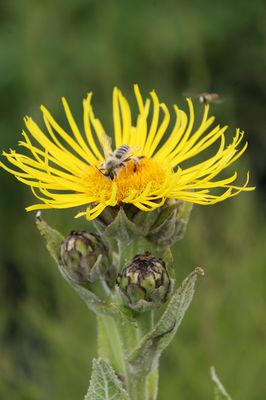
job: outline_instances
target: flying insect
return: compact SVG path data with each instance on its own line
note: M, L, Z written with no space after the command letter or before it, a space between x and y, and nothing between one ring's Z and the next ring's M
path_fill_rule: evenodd
M193 94L189 93L184 93L184 96L188 97L197 98L199 102L203 104L216 103L216 104L224 102L224 101L218 93L214 93L202 92L204 93Z
M223 102L223 101L218 93L202 93L197 96L200 103L208 104L209 103L219 103Z

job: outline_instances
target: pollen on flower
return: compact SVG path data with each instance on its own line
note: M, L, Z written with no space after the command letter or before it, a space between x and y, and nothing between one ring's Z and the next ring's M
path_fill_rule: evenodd
M191 100L187 99L189 115L174 105L174 113L175 123L170 131L169 126L171 114L167 106L160 102L155 92L151 92L150 99L143 101L138 86L134 85L134 89L139 110L136 122L133 123L128 102L116 87L113 94L114 145L107 150L106 143L110 143L102 125L93 112L91 104L92 93L83 102L83 114L84 130L80 130L65 99L62 100L69 127L66 131L59 125L45 107L40 107L48 133L43 132L31 118L25 118L26 127L30 134L23 132L23 140L18 143L28 151L28 155L11 151L3 154L11 166L0 162L0 166L12 174L20 181L30 186L34 195L40 202L27 208L28 211L49 208L64 208L85 206L85 210L78 213L76 217L84 215L89 219L96 218L106 207L130 203L144 211L149 211L161 206L168 199L174 199L201 204L213 204L236 195L240 192L255 189L248 186L249 174L244 184L239 186L235 184L237 173L218 179L218 175L237 160L245 151L247 143L238 149L244 135L238 128L231 144L227 144L225 133L227 126L212 126L215 117L208 117L209 105L205 105L202 121L199 126L194 127L194 108ZM118 169L116 176L111 180L98 170L110 152L123 145L140 149L138 154L143 156L137 165L134 161L127 161L123 167ZM212 148L214 153L201 161L195 161L198 155L204 155L204 150ZM218 142L218 149L212 146ZM218 188L219 194L212 191Z
M95 168L91 168L88 174L84 179L84 190L87 190L87 194L94 192L98 194L102 203L111 203L108 205L120 205L124 203L139 203L139 208L147 210L151 205L154 208L163 204L165 200L164 193L169 187L172 181L171 166L166 163L159 164L158 161L150 159L143 158L137 166L133 161L128 162L125 167L120 170L115 180L112 180L104 176ZM159 197L160 201L156 203L156 202ZM153 204L149 203L153 200Z

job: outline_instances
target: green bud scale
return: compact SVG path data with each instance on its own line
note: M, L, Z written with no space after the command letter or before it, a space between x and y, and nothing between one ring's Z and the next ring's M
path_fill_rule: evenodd
M143 253L145 254L136 255L132 261L127 265L124 268L117 278L117 283L128 306L136 311L146 311L160 306L167 301L172 287L172 281L170 278L164 261L153 256L148 253Z

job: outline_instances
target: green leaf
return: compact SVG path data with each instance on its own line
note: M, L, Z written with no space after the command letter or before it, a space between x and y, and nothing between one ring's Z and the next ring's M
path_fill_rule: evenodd
M49 226L43 219L39 210L36 214L36 223L38 230L39 228L40 233L44 238L46 242L47 248L52 257L58 262L58 261L60 257L60 250L61 244L63 240L63 236L57 231Z
M97 331L98 333L97 337L98 351L98 356L103 358L109 362L110 362L117 372L124 374L126 373L126 369L123 346L121 346L121 336L114 318L107 316L101 316L97 318L98 323L98 327Z
M163 314L152 330L142 339L135 350L129 355L128 360L132 369L132 373L137 375L150 373L157 365L161 353L168 345L174 337L189 306L192 300L194 293L194 289L198 274L203 276L204 272L201 268L196 268L183 282L181 286L176 291L171 298Z
M93 359L93 368L90 383L89 389L87 395L85 396L85 400L129 400L129 396L125 389L124 390L122 386L122 382L118 378L114 371L108 363L102 359Z
M137 228L135 224L130 221L127 217L123 209L121 208L118 213L115 219L106 229L104 233L104 236L108 238L114 238L118 241L120 241L127 245L131 244L133 240L141 235L142 235L141 230Z
M210 368L210 372L211 378L214 383L214 400L232 400L232 399L228 393L219 379L217 375L214 367L213 366Z
M61 265L59 264L58 263L58 267L64 278L69 284L79 295L86 304L88 308L96 314L99 315L113 315L119 312L118 308L114 305L112 303L110 304L107 303L87 288L81 286L69 279L62 271Z
M167 246L161 257L165 263L167 267L168 272L170 276L170 278L175 279L174 261L172 253L170 248L171 247ZM172 289L174 286L175 285L172 285Z

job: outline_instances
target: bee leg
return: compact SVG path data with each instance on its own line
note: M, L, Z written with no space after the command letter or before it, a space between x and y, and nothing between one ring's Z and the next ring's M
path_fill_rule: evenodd
M144 158L146 156L138 156L136 157L131 157L127 160L131 160L136 164L140 164L140 160Z
M119 166L121 168L119 169L124 168L125 168L125 169L127 173L127 163L125 162L121 162Z
M136 172L137 170L137 165L141 164L140 163L140 159L144 158L144 156L140 156L136 157L131 157L127 160L132 160L134 163L133 171Z
M133 171L136 172L136 164L139 163L136 159L136 157L129 157L123 162L126 162L133 161L134 163Z
M101 163L101 166L98 168L96 165L95 167L101 174L106 175L101 171L105 171L105 167L104 169Z

